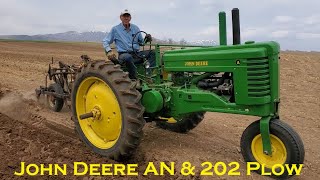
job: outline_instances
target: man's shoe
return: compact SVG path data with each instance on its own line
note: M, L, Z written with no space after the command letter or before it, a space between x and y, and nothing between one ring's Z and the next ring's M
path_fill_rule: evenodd
M114 63L115 65L120 64L118 59L116 58L115 58L108 59Z

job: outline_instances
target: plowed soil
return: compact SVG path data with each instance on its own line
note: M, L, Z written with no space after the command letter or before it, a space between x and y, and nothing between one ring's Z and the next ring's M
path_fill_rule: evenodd
M39 42L0 42L0 155L1 159L0 166L0 179L14 179L19 177L13 175L14 171L19 171L20 162L33 163L37 164L66 163L71 170L73 162L78 161L89 163L118 163L95 154L80 141L73 129L70 110L66 107L59 113L53 112L46 107L44 99L36 100L34 89L45 83L45 75L52 56L57 63L59 59L68 64L80 64L80 55L87 54L93 59L106 59L101 45L93 43L61 43ZM144 128L144 137L134 157L128 163L139 163L139 174L138 179L229 179L233 178L240 179L270 179L253 173L246 177L246 166L242 158L239 147L241 134L248 125L258 119L254 117L216 113L206 113L205 118L195 129L186 134L173 133L159 128L152 123L147 124ZM320 167L320 129L320 83L320 53L312 52L287 52L281 52L281 103L280 108L281 118L293 127L300 135L304 143L306 153L304 166L301 176L294 177L294 179L318 179ZM236 177L224 176L220 177L216 176L211 177L199 176L200 164L206 161L214 163L220 161L227 163L234 161L239 162L241 175ZM177 173L173 176L142 176L148 162L163 162L175 162ZM179 170L184 161L189 161L197 167L195 176L181 177ZM78 178L68 172L68 176L61 176L49 177L59 179L63 178L72 179ZM137 177L125 177L107 177L112 179L119 178L128 179ZM48 176L39 176L34 179L48 179ZM27 175L23 178L32 178Z

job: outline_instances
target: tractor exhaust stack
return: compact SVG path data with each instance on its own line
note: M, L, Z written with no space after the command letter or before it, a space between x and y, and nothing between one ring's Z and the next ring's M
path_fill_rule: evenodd
M232 8L232 21L233 37L233 45L236 45L241 44L240 35L240 23L239 14L239 10L238 8L234 8L233 10Z

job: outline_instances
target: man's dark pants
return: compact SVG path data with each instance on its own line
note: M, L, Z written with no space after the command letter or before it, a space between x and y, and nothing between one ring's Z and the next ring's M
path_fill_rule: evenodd
M130 80L131 79L137 79L137 69L135 65L135 64L139 64L143 63L143 59L140 58L136 56L133 52L131 53L126 52L122 53L120 51L118 59L120 64L125 64L128 70ZM147 56L149 52L150 52L148 60L150 67L154 67L155 65L155 52L151 50L151 51L149 50L145 51L141 51L136 53L140 56Z

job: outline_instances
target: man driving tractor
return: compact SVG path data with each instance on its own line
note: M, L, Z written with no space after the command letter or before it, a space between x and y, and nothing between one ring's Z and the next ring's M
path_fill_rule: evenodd
M152 38L150 34L148 34L143 38L140 32L139 27L131 23L130 24L131 18L131 13L126 9L120 13L120 17L121 23L113 27L110 32L103 40L103 44L106 54L109 59L115 63L123 64L128 68L129 78L133 80L137 80L137 70L135 64L143 63L143 59L140 57L146 57L151 67L155 66L155 52L151 50L140 51L140 45L144 45L144 43L151 42ZM116 54L111 50L110 46L114 41L115 43L118 54L118 61L116 58Z

